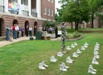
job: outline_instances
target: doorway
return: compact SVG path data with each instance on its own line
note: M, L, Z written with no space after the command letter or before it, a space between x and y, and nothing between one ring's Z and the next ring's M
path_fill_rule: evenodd
M29 22L27 21L25 21L25 35L28 36L29 26Z
M0 36L4 35L2 33L3 29L4 21L1 17L0 20Z

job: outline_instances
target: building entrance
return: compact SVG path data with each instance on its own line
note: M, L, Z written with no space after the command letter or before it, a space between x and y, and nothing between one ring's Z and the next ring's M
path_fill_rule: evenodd
M25 35L28 36L29 26L29 22L27 21L25 21Z
M34 36L36 36L37 26L38 25L36 21L34 24Z
M13 25L16 24L18 24L18 22L15 18L13 21Z
M0 19L0 36L2 36L3 27L4 21L1 17Z

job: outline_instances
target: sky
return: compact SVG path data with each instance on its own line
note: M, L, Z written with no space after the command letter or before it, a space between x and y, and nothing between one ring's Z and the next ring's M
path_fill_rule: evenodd
M57 13L57 12L56 8L60 8L60 4L57 2L60 0L55 0L55 13Z

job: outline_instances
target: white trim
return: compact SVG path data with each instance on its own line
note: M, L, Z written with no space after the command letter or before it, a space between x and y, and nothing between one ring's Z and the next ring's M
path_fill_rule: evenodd
M31 0L28 0L28 7L29 11L28 9L29 13L29 16L31 16Z
M51 20L49 19L43 18L39 18L30 16L28 17L29 16L17 15L9 13L4 13L0 12L0 15L6 15L10 16L19 17L27 18L28 19L29 18L37 20Z
M48 0L49 2L51 1L49 0Z
M1 4L0 2L0 5L4 6L4 0L0 0Z
M55 0L51 0L51 3L55 2L53 1Z
M18 0L19 8L20 6L19 10L19 14L21 14L21 0Z
M37 17L41 18L41 0L36 0L36 5L37 13Z
M5 12L9 13L8 8L8 0L4 0Z

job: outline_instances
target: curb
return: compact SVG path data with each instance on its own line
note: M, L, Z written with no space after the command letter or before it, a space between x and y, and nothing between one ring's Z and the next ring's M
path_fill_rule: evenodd
M79 40L85 37L86 35L87 34L83 35L80 37L72 39L65 39L68 41L72 41Z

